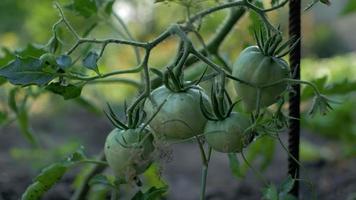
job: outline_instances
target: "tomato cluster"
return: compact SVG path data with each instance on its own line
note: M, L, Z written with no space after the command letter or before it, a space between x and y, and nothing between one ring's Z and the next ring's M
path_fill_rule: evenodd
M239 80L234 85L238 96L242 103L243 111L237 112L234 108L237 102L233 103L228 93L225 89L226 75L224 71L220 71L221 79L214 77L211 86L211 94L207 95L203 88L199 86L199 82L188 82L183 79L183 71L168 69L163 78L163 85L155 89L140 103L129 112L137 112L128 116L128 125L121 123L111 110L109 117L117 127L108 135L105 146L105 154L109 164L117 176L123 177L128 175L132 177L144 172L153 161L154 140L164 140L168 142L177 141L182 141L193 138L205 137L207 144L214 150L225 153L240 152L251 143L257 134L254 128L256 116L259 117L260 110L277 102L288 87L288 83L282 80L290 78L290 70L287 62L276 54L282 50L277 48L281 40L278 34L264 41L264 38L257 38L259 46L250 46L242 51L233 66L231 76ZM143 113L143 117L136 117Z

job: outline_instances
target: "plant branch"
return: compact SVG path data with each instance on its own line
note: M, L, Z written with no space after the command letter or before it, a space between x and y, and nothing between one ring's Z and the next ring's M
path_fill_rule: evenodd
M91 178L105 170L107 166L105 165L95 165L85 174L83 179L79 186L73 195L72 194L71 200L81 200L85 199L86 195L88 192L90 188L88 184L91 179ZM105 156L104 152L100 152L102 153L98 156L98 160L103 161L105 160Z

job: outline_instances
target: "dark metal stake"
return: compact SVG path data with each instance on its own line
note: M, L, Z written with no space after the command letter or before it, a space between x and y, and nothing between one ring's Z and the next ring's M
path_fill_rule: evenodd
M289 37L295 36L297 38L301 38L301 0L290 0L289 5ZM291 154L299 161L299 154L300 132L300 121L292 119L290 121L289 141L289 145L288 147ZM289 115L293 118L300 119L300 84L293 85L293 90L297 93L291 93L289 101ZM300 79L300 69L301 49L301 45L300 40L294 49L294 50L290 52L290 64L292 72L295 72L293 79ZM288 158L288 172L292 177L299 178L299 166L292 158ZM291 189L291 194L298 197L299 186L299 182L297 180L294 186L292 190Z

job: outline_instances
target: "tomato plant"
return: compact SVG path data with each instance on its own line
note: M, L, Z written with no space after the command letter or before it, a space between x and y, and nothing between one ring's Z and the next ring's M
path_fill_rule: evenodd
M106 188L105 192L111 191L111 199L120 199L121 185L132 186L134 181L139 188L131 199L158 199L163 197L167 191L167 187L151 187L143 193L140 176L153 163L159 160L155 156L159 142L173 142L197 141L202 161L202 173L200 199L205 199L205 191L207 180L209 163L213 150L222 153L229 153L230 162L238 163L234 159L236 153L241 154L248 166L254 169L248 162L243 152L254 141L266 136L280 140L279 132L288 126L288 117L282 111L287 92L291 92L291 86L295 84L305 84L311 87L316 96L311 111L312 115L318 112L324 114L331 108L327 97L321 94L313 83L292 78L289 65L283 58L292 50L295 44L299 42L299 38L292 38L285 43L281 30L273 25L265 14L277 10L285 5L289 0L273 1L271 7L266 9L256 2L246 0L209 3L207 8L197 6L192 10L193 0L172 1L184 6L187 10L187 19L182 23L173 23L154 39L144 42L134 40L126 25L119 16L115 16L126 32L126 37L118 39L114 38L98 39L89 34L97 25L92 26L82 34L77 31L66 17L61 5L54 3L60 15L60 19L52 26L52 36L46 44L40 47L30 45L22 51L8 52L2 61L3 65L0 69L1 84L9 83L24 88L16 87L9 94L9 107L14 112L22 132L35 148L39 146L36 136L30 131L27 110L28 99L34 99L44 92L51 92L63 96L64 100L79 99L83 88L90 84L110 82L126 83L138 88L138 94L126 108L123 115L119 115L109 106L106 116L115 128L108 134L100 157L95 159L88 158L81 149L74 153L64 160L44 169L23 194L22 200L40 199L70 168L80 164L90 163L96 165L80 180L72 199L86 199L88 192L92 186L98 184ZM242 51L232 66L220 54L219 47L234 25L247 12L255 13L261 20L260 32L255 32L255 43ZM134 68L124 69L104 73L98 64L109 44L133 47L138 63ZM99 21L110 17L114 1L87 1L73 0L66 8L87 19L92 17ZM170 63L161 69L152 67L149 62L154 48L172 37L178 38L179 46L175 56ZM199 32L205 18L210 14L227 9L232 10L214 37L206 45L204 37ZM265 199L289 198L294 199L288 194L295 180L289 176L284 187L278 188L272 184L266 183ZM197 80L187 79L187 68L198 62L206 67ZM73 36L75 42L69 47L63 42L60 34L61 26ZM140 72L142 78L140 82L131 79L110 77ZM237 98L234 104L227 88L228 82L236 86ZM23 98L19 98L19 91L27 89ZM210 99L205 92L205 88L211 87ZM234 108L241 103L245 110ZM278 108L269 108L271 104L276 104ZM92 45L100 45L99 51ZM33 87L40 88L33 92ZM2 118L8 116L0 113ZM142 60L140 52L144 53ZM86 50L79 51L81 47Z

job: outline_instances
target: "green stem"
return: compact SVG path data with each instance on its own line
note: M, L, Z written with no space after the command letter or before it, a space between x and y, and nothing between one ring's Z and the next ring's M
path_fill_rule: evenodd
M109 79L95 80L86 82L85 84L111 84L115 83L122 84L128 84L133 86L139 88L142 86L140 82L134 80L123 78L111 78L113 79Z
M108 163L103 161L98 160L86 159L84 160L82 160L77 163L80 164L87 163L94 164L103 165L108 166Z
M282 83L287 82L297 84L305 84L311 86L314 91L317 96L320 96L321 95L317 87L314 83L306 81L294 79L286 78L284 79L283 79L267 84L260 87L259 88L261 89L269 87Z
M71 200L81 200L85 199L87 194L89 191L89 184L88 184L91 179L91 178L105 170L107 166L105 165L103 165L99 164L101 165L96 165L91 167L90 169L84 176L79 186L76 190L74 194L72 195ZM98 160L103 161L105 160L105 155L102 151L98 158Z
M205 199L206 187L207 178L208 172L209 162L211 157L212 149L209 145L208 154L207 156L204 150L204 147L198 136L196 136L197 141L199 146L200 151L202 160L202 165L203 165L202 169L201 180L200 200L204 200Z
M244 161L249 168L252 169L259 179L262 180L262 181L266 187L267 186L269 185L268 182L261 173L252 166L247 159L244 154L242 150L241 152L241 155Z

